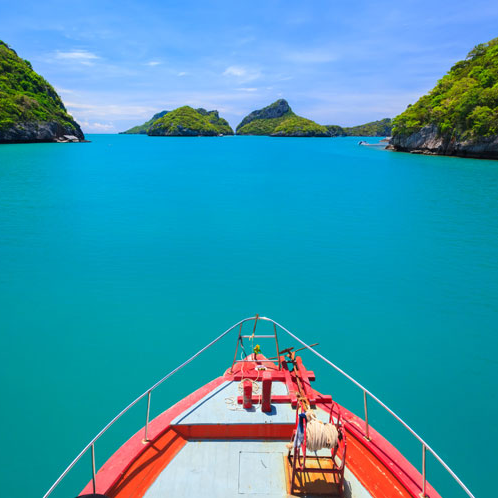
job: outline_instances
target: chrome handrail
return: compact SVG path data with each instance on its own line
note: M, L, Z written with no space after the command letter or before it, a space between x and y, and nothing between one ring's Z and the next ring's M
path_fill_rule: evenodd
M435 458L460 486L470 498L476 498L444 461L415 431L384 403L361 384L336 365L315 350L279 323L268 317L255 316L241 320L229 328L187 360L166 375L127 406L106 425L85 447L69 465L44 495L43 498L47 498L82 457L90 448L92 459L92 477L93 493L96 489L95 443L111 426L143 398L147 395L147 410L144 441L148 441L147 436L150 411L150 400L152 391L177 372L190 363L202 353L208 349L237 327L248 321L256 320L268 321L285 332L318 357L331 366L363 391L364 400L366 431L366 438L369 439L369 433L367 399L367 394L404 426L422 445L422 498L426 498L426 472L425 457L426 449L430 451Z
M325 362L331 366L362 390L364 394L364 399L366 426L366 435L368 439L368 425L367 394L396 419L422 444L422 472L423 476L422 489L421 497L425 497L426 483L425 451L428 449L443 467L453 478L470 498L475 498L471 492L439 455L402 419L384 403L361 384L336 365L319 353L277 322L269 318L263 317L259 317L259 319L269 321L277 326Z
M148 402L146 423L145 430L145 440L147 440L148 423L150 408L150 393L170 377L188 364L238 326L246 322L254 319L254 316L240 321L228 329L179 366L166 375L127 406L117 415L92 439L63 472L45 494L42 498L47 498L54 490L85 453L91 448L92 452L92 472L93 490L95 494L95 456L94 443L119 419L143 398L148 395Z

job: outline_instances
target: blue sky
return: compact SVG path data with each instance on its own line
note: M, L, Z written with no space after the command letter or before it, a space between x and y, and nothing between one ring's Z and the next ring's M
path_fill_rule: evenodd
M286 98L295 112L324 124L354 125L385 117L393 117L428 91L453 63L465 57L474 45L498 36L498 2L477 0L444 2L419 0L374 2L360 1L341 2L325 1L205 1L199 2L107 0L74 2L25 0L21 2L0 1L0 38L9 44L57 89L67 107L86 132L115 132L143 122L156 112L186 104L219 110L234 128L247 113L281 98Z

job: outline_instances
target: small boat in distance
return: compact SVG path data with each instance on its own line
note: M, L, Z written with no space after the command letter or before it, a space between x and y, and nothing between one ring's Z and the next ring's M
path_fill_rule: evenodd
M90 452L89 480L79 497L96 498L158 498L168 496L181 497L229 498L240 495L262 498L335 496L353 498L442 498L426 479L426 452L431 453L469 497L475 497L436 452L405 422L366 388L315 349L274 320L256 315L236 323L151 387L126 407L93 438L43 496L47 498L86 453ZM151 394L164 382L232 331L237 332L234 357L223 372L150 421ZM323 394L311 387L316 374L305 366L298 351L308 351L346 378L363 393L364 419L335 402L330 394ZM419 443L422 450L421 473L389 442L368 423L368 400L374 401L402 424ZM95 463L96 442L118 420L140 401L146 399L145 426L123 444L97 471ZM299 345L280 350L281 332ZM267 358L256 341L268 340L272 343Z
M363 140L359 141L357 145L369 147L370 148L383 150L384 149L389 145L390 137L386 137L378 142L379 143L370 143Z

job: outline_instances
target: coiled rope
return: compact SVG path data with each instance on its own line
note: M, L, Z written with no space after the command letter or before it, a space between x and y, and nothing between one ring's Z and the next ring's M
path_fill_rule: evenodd
M313 452L317 451L324 448L333 449L338 443L338 438L339 436L337 428L333 423L324 423L317 418L315 413L309 409L306 413L307 424L306 425L306 449Z

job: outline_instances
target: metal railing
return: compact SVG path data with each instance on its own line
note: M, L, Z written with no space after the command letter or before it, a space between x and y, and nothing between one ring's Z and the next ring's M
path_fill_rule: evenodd
M365 439L370 439L369 432L367 394L407 429L422 445L422 490L421 497L426 498L426 450L428 450L470 498L476 498L451 469L435 451L405 422L394 412L378 398L352 377L299 338L279 323L267 317L256 316L243 319L226 330L194 355L170 372L128 405L105 426L85 447L69 465L44 495L43 498L47 498L55 489L76 464L86 453L90 448L92 464L92 484L93 492L96 493L95 442L118 420L147 395L146 423L144 429L144 442L148 442L148 427L149 423L151 395L154 390L173 375L191 362L237 327L241 326L246 322L256 320L267 321L272 323L274 327L278 327L326 363L331 366L363 391L365 418Z

